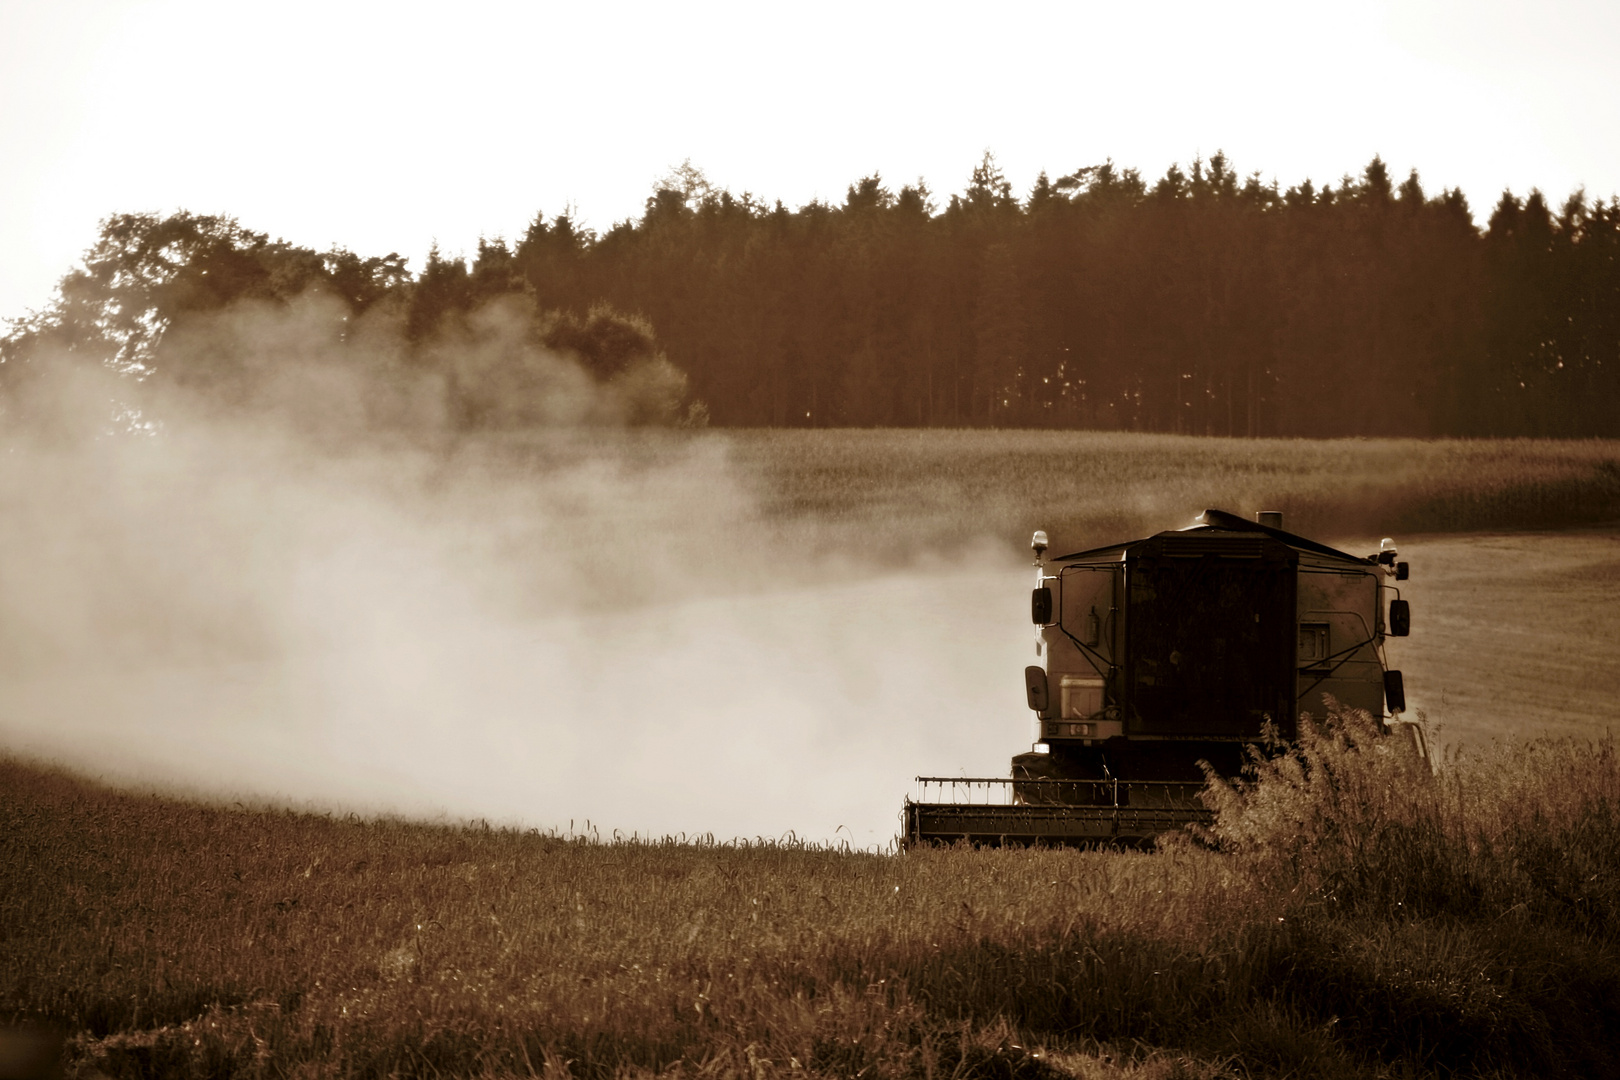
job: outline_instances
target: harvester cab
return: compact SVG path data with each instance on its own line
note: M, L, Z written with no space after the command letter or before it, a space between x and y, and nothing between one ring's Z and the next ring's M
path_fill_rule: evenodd
M1024 670L1026 697L1039 731L1032 751L1016 755L1006 778L919 778L924 800L905 804L904 840L1043 843L1138 842L1211 817L1200 801L1205 764L1224 778L1240 774L1250 745L1295 739L1301 715L1325 716L1329 698L1380 717L1400 749L1426 761L1429 753L1421 726L1406 722L1403 677L1387 663L1386 639L1410 633L1410 613L1399 587L1409 570L1388 538L1373 555L1359 557L1283 530L1279 512L1261 512L1254 521L1212 508L1187 528L1048 559L1045 532L1033 536L1036 576L1031 606L1037 663Z

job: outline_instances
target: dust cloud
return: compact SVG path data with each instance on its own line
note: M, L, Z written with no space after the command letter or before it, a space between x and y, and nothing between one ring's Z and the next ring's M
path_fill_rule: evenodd
M47 366L8 402L0 458L0 748L115 781L234 800L556 828L648 835L783 836L883 845L897 832L899 805L917 773L997 775L1031 737L1018 676L1031 651L1021 567L1012 555L880 569L800 543L794 522L764 514L720 432L624 427L625 409L557 356L537 359L523 424L479 435L455 434L420 388L301 360L327 347L319 307L276 319L259 309L204 329L193 349L252 340L253 400L222 405L214 388L136 382L63 362Z

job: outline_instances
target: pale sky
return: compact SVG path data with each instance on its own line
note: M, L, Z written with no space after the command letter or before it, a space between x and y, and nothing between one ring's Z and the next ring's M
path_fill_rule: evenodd
M1043 168L1055 176L1110 157L1155 179L1170 164L1224 149L1238 169L1283 183L1336 181L1380 153L1399 178L1416 166L1429 190L1462 186L1481 221L1502 190L1544 189L1556 204L1578 186L1606 199L1620 188L1620 4L1608 3L1123 4L507 3L188 2L184 0L0 0L0 319L42 306L109 213L140 210L231 214L248 227L319 249L339 244L368 255L399 251L416 270L435 239L448 253L472 251L480 235L515 237L540 210L550 217L570 205L596 230L638 215L655 179L688 157L718 185L798 206L814 197L838 201L849 183L876 170L897 188L922 176L940 198L962 188L984 149L993 150L1021 195Z

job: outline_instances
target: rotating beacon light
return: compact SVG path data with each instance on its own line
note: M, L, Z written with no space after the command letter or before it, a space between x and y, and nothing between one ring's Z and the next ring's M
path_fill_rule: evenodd
M1044 573L1044 553L1049 547L1048 537L1044 530L1036 530L1033 534L1031 542L1031 549L1034 554L1034 566L1036 570L1036 579L1035 583L1037 590L1042 589L1045 585L1048 579Z

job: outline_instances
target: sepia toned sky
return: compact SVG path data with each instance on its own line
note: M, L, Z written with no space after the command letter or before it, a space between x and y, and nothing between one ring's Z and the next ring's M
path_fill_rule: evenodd
M517 235L538 210L552 216L568 206L597 231L638 213L656 178L688 157L716 184L797 206L813 198L839 201L848 182L877 171L896 187L923 177L940 199L961 188L983 151L993 150L1021 195L1042 168L1056 175L1109 158L1157 177L1169 164L1224 150L1239 168L1283 183L1335 181L1380 153L1399 177L1417 166L1430 190L1461 185L1481 221L1502 189L1542 188L1557 202L1579 185L1604 198L1620 188L1620 4L1397 1L1348 5L1165 3L920 4L520 3L198 2L194 0L0 0L0 319L41 306L108 213L132 210L218 212L299 244L408 255L415 269L433 241L451 253L472 250L479 236Z

